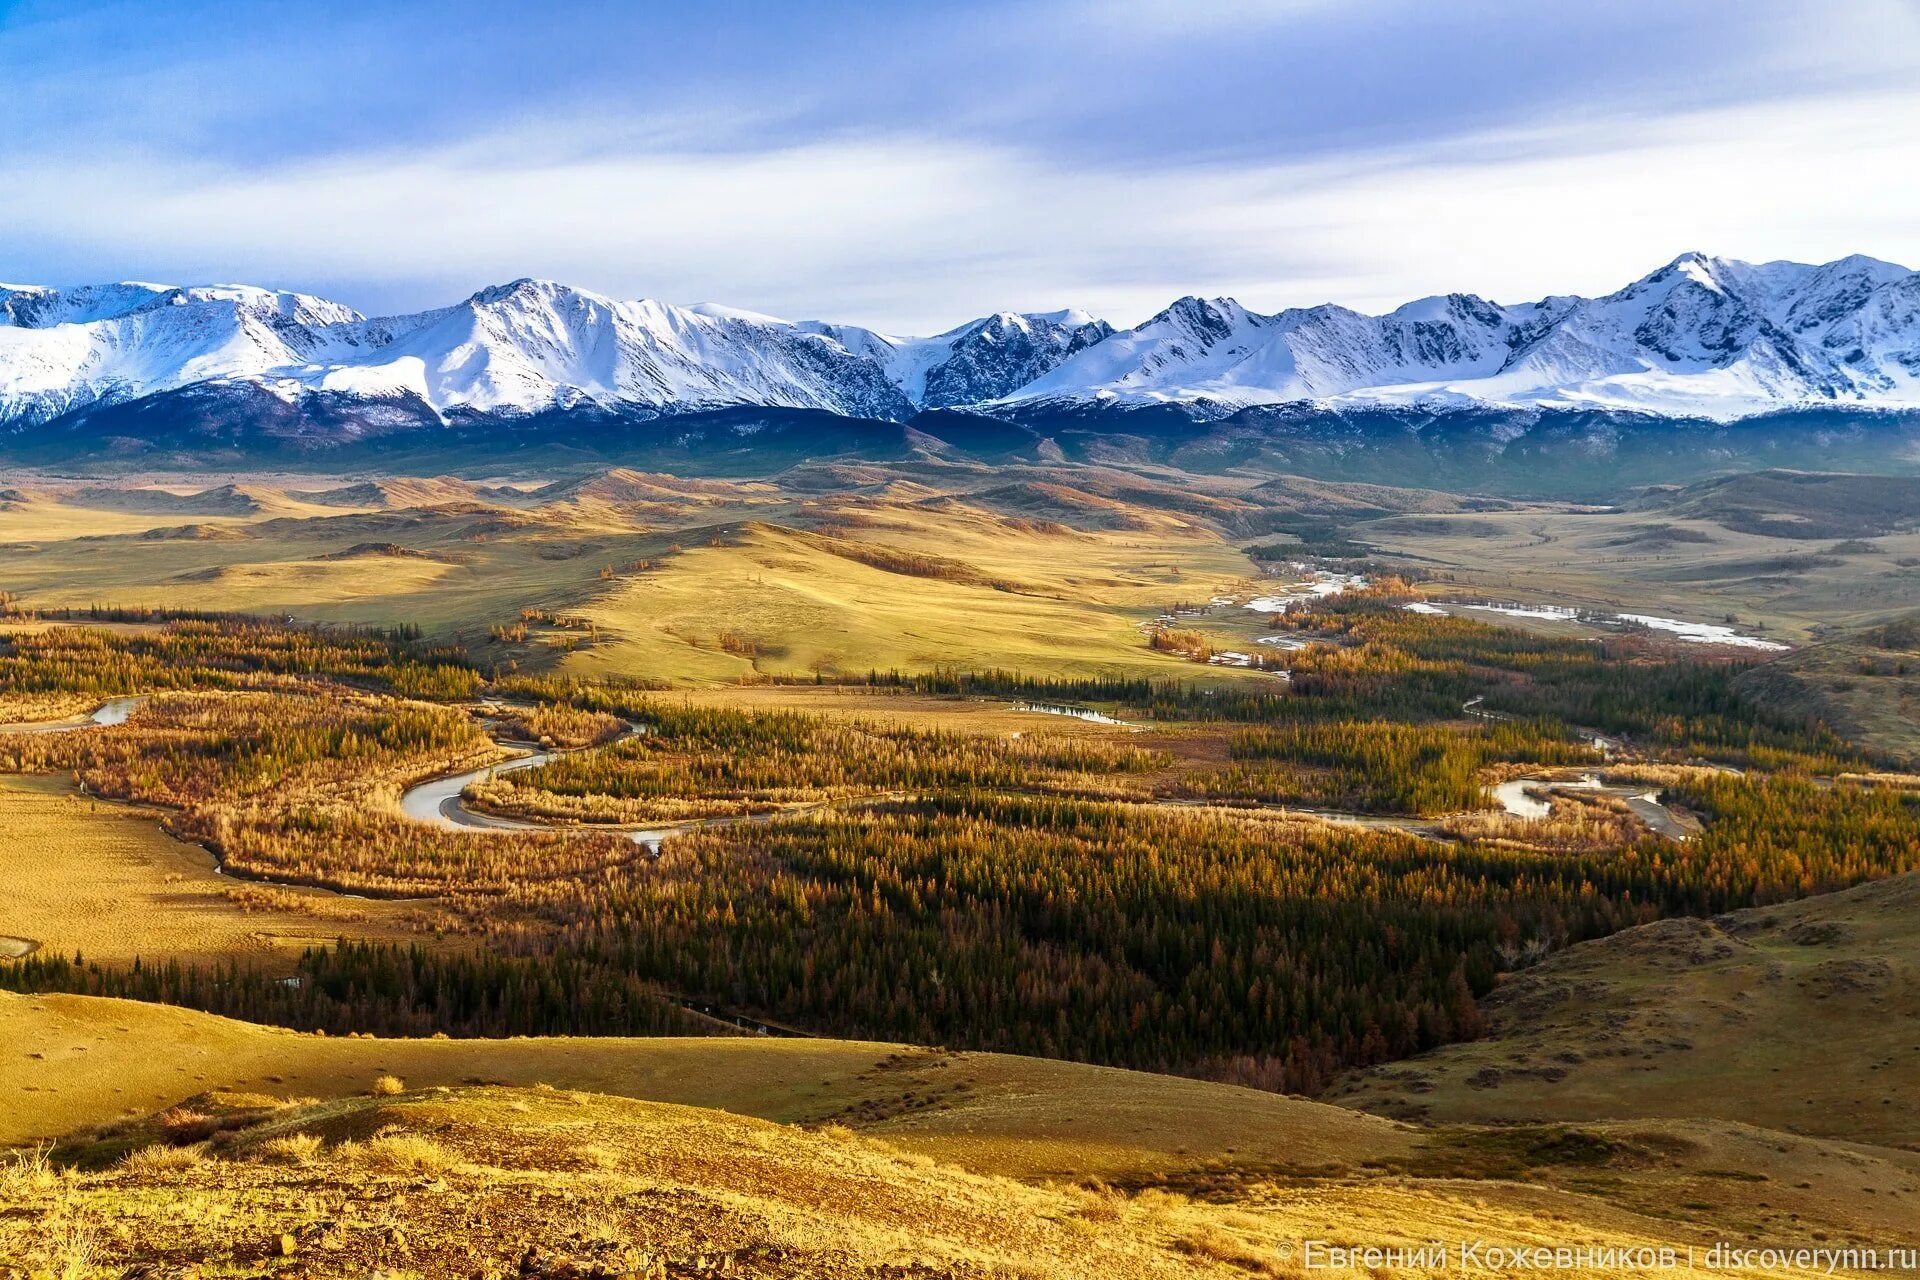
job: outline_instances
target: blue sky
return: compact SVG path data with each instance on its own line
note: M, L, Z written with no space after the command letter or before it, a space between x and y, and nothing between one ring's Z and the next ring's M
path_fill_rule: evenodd
M1258 310L1333 300L1374 310L1452 287L1506 299L1610 289L1689 248L1740 257L1823 259L1861 251L1920 266L1920 0L1612 0L1592 4L1450 0L1034 0L1028 3L386 4L0 3L0 67L11 107L0 149L0 279L56 283L103 279L238 280L315 290L372 312L436 305L516 275L547 276L624 297L653 296L927 332L990 309L1082 306L1129 324L1183 292L1230 293Z

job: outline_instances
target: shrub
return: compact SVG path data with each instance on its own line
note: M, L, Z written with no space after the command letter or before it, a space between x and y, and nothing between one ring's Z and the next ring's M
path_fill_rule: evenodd
M264 1140L253 1148L252 1154L258 1159L267 1163L304 1165L312 1163L319 1155L323 1147L322 1139L314 1134L297 1133Z
M446 1172L460 1164L460 1156L431 1139L421 1135L398 1132L383 1132L363 1143L342 1143L335 1151L343 1160L371 1172L397 1174L430 1174Z
M148 1174L180 1171L198 1166L207 1157L205 1144L196 1143L188 1146L149 1145L130 1152L120 1160L120 1167L129 1172Z
M0 1198L12 1199L33 1192L46 1191L54 1185L59 1176L51 1161L51 1143L10 1151L0 1163Z

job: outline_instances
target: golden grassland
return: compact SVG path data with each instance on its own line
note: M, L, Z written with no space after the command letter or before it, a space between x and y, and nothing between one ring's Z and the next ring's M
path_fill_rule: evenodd
M90 1171L0 1174L25 1212L0 1216L0 1259L112 1276L136 1262L314 1275L511 1273L538 1238L547 1275L666 1274L726 1260L740 1275L1298 1275L1279 1250L1304 1236L1412 1243L1456 1237L1543 1243L1912 1238L1920 1187L1919 1048L1913 1029L1920 880L1909 876L1787 906L1634 928L1510 974L1487 1003L1492 1035L1352 1078L1333 1107L1214 1083L1003 1055L833 1040L384 1040L306 1035L118 1000L0 994L0 1144L108 1125L61 1148ZM253 958L284 964L304 942L463 926L510 950L616 881L635 887L605 919L692 955L640 911L748 882L765 859L855 849L864 827L924 821L920 839L996 844L988 868L1039 847L1038 817L1144 831L1156 855L1216 829L1266 834L1276 863L1330 837L1279 813L1200 814L1171 806L1258 745L1233 726L1164 723L1140 731L1018 711L1007 701L763 682L767 677L986 666L1046 675L1207 676L1223 689L1273 687L1272 676L1200 668L1148 647L1144 626L1170 605L1234 596L1195 623L1211 641L1246 646L1269 624L1237 603L1264 585L1241 550L1262 511L1247 492L1031 477L1015 482L867 468L830 498L791 482L685 481L627 473L514 492L455 483L52 498L0 504L1 587L33 605L159 604L413 625L468 644L481 664L675 683L670 706L820 713L788 777L714 749L628 744L672 759L612 781L635 792L617 814L582 756L580 816L641 818L661 799L733 812L877 787L842 766L987 776L1049 753L1093 762L1058 785L1162 803L1091 808L1004 799L1008 819L902 814L735 829L671 844L657 865L608 832L447 833L401 818L394 801L409 781L498 757L466 707L427 705L308 675L249 692L155 693L129 726L9 740L15 768L81 770L93 785L171 805L170 823L258 876L442 899L418 908L225 881L202 850L161 835L154 811L82 797L51 777L0 779L0 932L100 961ZM1796 559L1734 517L1516 506L1464 515L1424 500L1343 528L1438 572L1425 591L1509 590L1525 600L1623 604L1807 636L1823 618L1868 617L1907 598L1904 532ZM1887 853L1912 825L1898 797L1768 776L1854 764L1757 740L1744 811L1710 770L1613 763L1707 811L1714 876L1788 893L1839 875L1850 832ZM1345 794L1409 766L1350 760L1391 698L1301 735L1231 799L1442 812L1537 758L1466 758L1427 800ZM1544 824L1458 811L1421 826L1503 866L1613 850L1667 863L1669 853L1617 799L1562 797ZM496 711L496 730L570 746L606 738L621 722L584 704ZM878 934L835 976L829 913L765 919L830 978L873 974ZM1476 651L1418 662L1450 717ZM1300 660L1299 684L1365 684L1345 649ZM78 715L87 700L37 694L0 704L0 721ZM712 977L672 989L742 991L741 948L723 941ZM1091 843L1060 846L1057 872L1137 861ZM957 950L933 975L961 1004L980 999ZM1385 832L1370 845L1416 861L1450 847ZM1405 742L1409 759L1477 724L1442 721ZM1860 672L1853 650L1822 678L1905 681L1904 670ZM1772 826L1794 837L1729 849L1718 833ZM840 1023L872 1036L939 1038L908 1025ZM890 974L936 953L904 933ZM408 1082L398 1097L352 1098L386 1075ZM1791 819L1842 800L1829 829ZM956 897L943 919L979 921L978 905ZM748 896L703 921L748 919ZM1289 949L1335 956L1298 931Z
M0 541L11 551L0 584L33 607L84 607L98 602L291 616L302 621L411 622L439 637L493 643L485 659L702 684L754 673L1011 663L1041 674L1174 667L1138 644L1137 624L1164 605L1244 579L1256 569L1207 519L1096 496L1069 511L1094 528L988 510L936 488L879 476L854 495L821 496L764 482L687 481L617 472L535 490L375 484L342 489L352 501L317 503L305 490L250 483L205 507L175 495L155 509L151 491L69 490L0 506ZM525 613L536 621L505 642L496 629ZM1203 513L1246 507L1194 499Z
M377 1075L394 1074L418 1085L455 1085L472 1079L521 1085L548 1084L729 1111L791 1123L837 1123L889 1132L968 1167L1037 1176L1090 1176L1118 1180L1190 1175L1241 1150L1302 1168L1407 1154L1413 1130L1389 1121L1307 1100L1194 1080L1048 1060L836 1040L736 1038L524 1038L475 1040L327 1037L253 1025L162 1005L55 994L24 996L0 991L1 1144L23 1142L158 1109L191 1094L218 1087L328 1097L356 1092Z
M721 685L694 687L660 695L673 704L754 712L790 710L836 719L852 719L899 728L998 736L1042 730L1054 734L1103 738L1132 733L1128 728L1024 709L1016 700L920 694L893 686L800 684Z
M609 638L571 654L561 668L574 675L640 675L680 682L728 681L759 674L843 674L942 667L1017 669L1037 675L1085 675L1103 671L1176 675L1180 665L1143 647L1139 626L1163 606L1197 591L1207 595L1244 580L1253 567L1216 536L1188 531L1154 538L1138 533L1022 530L984 511L896 511L882 527L859 529L862 544L961 561L979 571L977 580L955 580L879 568L792 529L759 522L742 525L671 557L657 570L626 579L579 611Z
M132 1263L266 1269L323 1277L389 1273L568 1276L726 1272L744 1275L1303 1276L1302 1241L1704 1247L1712 1239L1911 1243L1918 1159L1736 1126L1649 1122L1504 1130L1416 1130L1318 1104L1211 1085L1040 1061L830 1042L328 1041L145 1006L63 997L0 997L0 1054L94 1032L89 1053L125 1059L134 1044L185 1055L164 1110L138 1092L157 1073L151 1051L128 1084L46 1159L28 1154L0 1175L15 1212L0 1221L0 1254L98 1276ZM1445 1275L1449 1267L1330 1269L1337 1276ZM1582 1275L1643 1275L1631 1266L1574 1267ZM69 1048L67 1078L100 1068ZM49 1100L67 1117L90 1114L60 1096Z
M32 941L50 952L124 964L135 959L201 961L241 958L273 968L291 964L300 949L342 936L391 937L407 932L394 903L346 900L317 890L272 890L219 876L208 851L162 833L156 810L81 796L67 778L0 776L0 878L8 887L0 902L0 934Z
M1793 1132L1920 1149L1920 877L1908 874L1809 899L1702 920L1670 919L1567 950L1509 977L1483 1005L1491 1023L1488 1037L1353 1076L1329 1095L1345 1104L1434 1121L1492 1123L1622 1116L1719 1117Z
M491 656L529 664L708 684L752 673L998 663L1042 674L1174 670L1172 658L1141 651L1135 628L1168 603L1201 602L1260 574L1239 548L1250 539L1283 546L1302 521L1369 546L1440 593L1487 593L1561 604L1644 608L1695 621L1739 620L1794 641L1920 608L1920 533L1893 526L1844 537L1854 513L1820 507L1759 523L1732 498L1658 494L1622 509L1547 503L1469 501L1423 491L1065 466L986 469L917 463L804 467L767 480L690 480L618 470L537 487L389 479L351 483L255 476L196 494L194 486L32 484L0 506L1 586L35 605L160 604L290 615L303 620L419 623L437 637L478 642L524 609L582 621L580 630L540 625ZM1221 640L1248 640L1259 619L1232 619ZM1511 625L1578 632L1578 624L1520 620ZM1788 485L1831 507L1848 496Z
M75 1175L29 1170L13 1175L25 1215L0 1226L0 1249L78 1277L134 1262L194 1262L230 1269L291 1268L304 1275L427 1274L589 1276L727 1273L755 1276L957 1275L1110 1278L1302 1274L1273 1267L1299 1210L1215 1205L1164 1193L1134 1196L970 1174L837 1129L809 1132L707 1111L553 1090L458 1089L269 1110L256 1098L210 1098L154 1121L157 1131L238 1123L197 1146L147 1146L108 1172ZM1543 1237L1553 1228L1530 1214L1487 1207L1461 1215L1474 1225ZM1326 1196L1307 1211L1329 1227L1371 1215ZM1409 1195L1376 1199L1374 1213L1406 1213Z
M0 506L0 538L12 543L27 544L118 535L138 535L154 529L169 529L191 522L217 530L231 530L269 518L310 518L340 514L340 509L303 500L296 493L267 480L242 486L220 486L210 490L197 484L162 485L102 483L98 485L68 484L37 486Z

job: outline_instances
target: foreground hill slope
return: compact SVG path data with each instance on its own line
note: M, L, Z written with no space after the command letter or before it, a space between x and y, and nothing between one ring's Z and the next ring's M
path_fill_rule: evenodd
M156 1109L214 1087L329 1097L357 1091L376 1075L391 1072L423 1086L479 1080L526 1086L537 1083L730 1111L783 1122L844 1123L906 1140L959 1164L1008 1172L1133 1178L1192 1170L1234 1151L1256 1153L1266 1162L1300 1167L1405 1154L1413 1140L1406 1127L1334 1106L1208 1082L1048 1060L818 1039L530 1038L504 1040L396 1040L329 1038L239 1022L168 1006L60 995L0 995L0 1145L38 1139Z
M0 1163L0 1261L68 1277L232 1274L482 1276L1023 1277L1302 1276L1306 1240L1417 1248L1435 1241L1517 1247L1704 1248L1717 1239L1913 1242L1920 1156L1691 1121L1428 1131L1312 1102L1205 1083L1024 1059L822 1041L393 1041L319 1038L118 1000L10 996L0 1000L0 1110L10 1139L42 1124L97 1123ZM1651 1272L1602 1260L1571 1273L1613 1277ZM1443 1265L1330 1274L1446 1274L1458 1266Z
M1442 1123L1498 1123L1658 1116L1718 1117L1787 1131L1920 1149L1920 875L1906 875L1792 903L1733 913L1712 920L1670 919L1573 947L1509 979L1484 1006L1492 1025L1488 1037L1361 1074L1332 1091L1333 1099L1390 1115Z
M1178 1204L1150 1207L1136 1223L1106 1196L980 1177L864 1143L843 1132L813 1133L707 1110L559 1091L471 1088L285 1109L206 1147L166 1147L107 1178L28 1180L19 1195L40 1220L0 1224L0 1254L71 1268L77 1232L96 1222L114 1225L87 1247L88 1261L245 1269L288 1265L311 1277L386 1274L599 1277L717 1272L773 1277L1027 1274L1085 1278L1245 1274L1231 1259L1197 1256L1215 1213ZM158 1128L243 1122L251 1099L213 1097L159 1119ZM1232 1244L1254 1257L1244 1232Z
M0 1221L0 1255L60 1275L529 1276L553 1280L728 1274L756 1277L1025 1277L1078 1278L1299 1276L1303 1238L1414 1246L1436 1239L1537 1247L1577 1240L1629 1250L1670 1240L1668 1225L1547 1188L1389 1179L1288 1188L1270 1183L1204 1199L1160 1191L1137 1194L971 1173L832 1127L810 1131L708 1110L558 1090L467 1087L285 1106L261 1096L207 1094L142 1123L71 1144L59 1154L93 1173L22 1164L1 1176L16 1211ZM1638 1274L1602 1264L1579 1274Z

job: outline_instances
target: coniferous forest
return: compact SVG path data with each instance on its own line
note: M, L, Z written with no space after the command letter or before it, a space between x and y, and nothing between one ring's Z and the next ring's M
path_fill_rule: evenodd
M486 675L405 635L301 632L227 620L175 621L134 635L63 627L0 639L0 693L146 693L130 722L86 733L0 737L0 768L74 773L94 794L165 806L171 829L214 850L235 875L430 902L419 944L342 942L307 954L294 975L156 963L117 968L52 954L0 966L4 986L151 998L336 1034L656 1034L730 1030L689 1005L806 1033L1049 1055L1312 1092L1343 1068L1409 1055L1480 1030L1479 1001L1511 967L1556 948L1668 915L1721 913L1920 867L1920 810L1907 792L1851 780L1884 765L1814 723L1750 704L1735 683L1741 664L1676 656L1631 635L1577 643L1416 613L1361 594L1275 617L1306 640L1283 687L1130 680L1042 681L1002 672L874 673L855 682L883 707L888 696L1093 703L1140 728L1093 736L1036 729L1001 736L798 711L696 706L646 688ZM576 750L469 790L475 809L540 820L549 829L458 833L408 820L395 804L406 785L500 755L490 738L536 738ZM1589 769L1641 781L1698 826L1685 840L1651 831L1606 796L1571 799L1534 825L1487 812L1489 783L1543 769ZM654 849L607 827L650 822L684 823ZM511 704L480 715L465 701L484 687ZM1352 813L1328 822L1295 805Z

